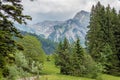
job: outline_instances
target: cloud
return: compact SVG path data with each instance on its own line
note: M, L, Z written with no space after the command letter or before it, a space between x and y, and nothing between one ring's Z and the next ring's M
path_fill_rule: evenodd
M65 20L69 18L72 18L75 14L81 10L85 10L90 12L92 5L94 5L99 1L104 5L107 6L109 3L111 7L115 7L118 10L120 10L120 1L118 0L113 0L115 1L111 0L37 0L31 2L30 0L23 0L22 4L24 5L24 13L27 14L31 15L33 18L33 23L36 22L42 21L45 20Z

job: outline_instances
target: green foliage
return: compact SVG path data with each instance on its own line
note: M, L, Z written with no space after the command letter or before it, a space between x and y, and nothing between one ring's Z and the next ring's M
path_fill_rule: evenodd
M13 40L9 40L11 39L11 35L8 33L4 31L1 31L0 29L0 64L1 62L0 68L4 70L4 69L7 64L11 64L14 63L14 54L13 53L15 49L14 45L15 45ZM3 74L5 74L4 71ZM3 75L6 76L8 75Z
M101 70L100 65L99 67L93 59L92 59L90 55L86 53L84 49L82 48L80 44L80 40L78 38L77 40L74 45L74 46L71 47L66 38L63 43L61 42L59 43L55 56L55 64L60 67L60 73L68 75L79 76L94 78L96 78L101 71L100 68Z
M42 46L41 43L37 40L38 39L33 36L27 35L25 35L23 39L18 40L18 44L22 45L24 49L23 54L24 52L25 57L28 62L29 67L28 69L31 73L35 73L37 72L35 71L40 72L41 68L42 68L42 64L44 63L45 58L45 54L41 47Z
M21 77L24 77L29 75L28 71L29 69L29 67L28 62L22 52L18 51L16 51L15 54L15 64L10 65L6 65L6 67L4 69L4 73L9 74L9 75L5 77L5 79L6 80L15 80ZM4 79L0 79L3 80L4 80Z
M15 71L18 71L18 74L15 75L21 77L28 76L29 72L29 66L28 62L29 62L26 58L24 54L20 51L16 51L15 56L15 67L13 67L17 70Z
M69 67L70 61L70 52L69 48L70 50L69 45L70 47L68 40L65 38L62 44L62 42L59 43L56 53L57 53L56 58L55 64L58 66L60 66L60 72L63 74L68 74L66 75L70 74L70 70L69 72L70 66Z
M47 61L51 61L50 56L47 56Z
M10 75L6 78L9 80L16 80L19 76L19 71L17 70L17 66L13 65L15 66L8 66L9 74Z
M100 72L100 70L95 62L91 57L90 55L85 53L83 59L83 63L82 61L83 65L82 63L83 69L81 68L82 73L81 76L92 78L96 78Z
M105 7L99 2L98 1L97 5L92 7L90 19L90 25L88 26L89 30L87 35L86 44L87 42L87 47L88 51L93 58L97 63L101 63L101 64L104 68L103 73L106 70L107 73L112 74L114 72L115 72L119 73L120 69L117 68L120 67L119 62L120 64L119 53L118 44L120 43L119 39L120 38L116 36L118 36L120 31L119 26L119 21L120 19L118 18L119 14L117 14L115 9L113 8L112 10L111 7L109 5L106 7ZM116 55L117 54L119 55Z
M57 42L52 41L48 39L46 39L42 37L39 35L33 34L35 33L30 33L23 31L21 31L21 34L26 35L30 35L34 36L39 40L42 45L42 47L46 54L50 54L54 53L55 50L58 44ZM21 45L20 47L19 45L20 49L22 49Z
M21 36L17 30L14 26L14 24L13 26L14 21L18 22L19 24L26 23L25 20L26 19L32 19L29 16L25 15L23 15L22 10L23 12L23 8L21 4L21 0L0 0L0 58L1 58L0 60L1 64L0 69L2 69L2 73L3 77L6 77L10 75L8 70L6 66L9 65L13 64L14 62L14 52L16 51L17 47L16 43L14 39L16 37L21 37Z
M0 80L3 80L3 77L1 69L0 72Z
M25 68L26 67L27 69L28 65L28 62L25 57L25 56L22 52L18 51L16 51L15 56L15 63L18 67L22 67Z
M80 40L78 38L77 41L75 43L75 52L73 54L72 60L73 64L72 62L73 68L73 70L72 75L81 76L82 76L83 72L85 68L83 64L83 58L84 54L83 49L80 45Z
M0 0L1 9L0 7L1 12L0 15L3 22L5 20L10 21L10 19L11 19L21 24L23 23L27 23L25 21L25 19L30 19L31 21L31 17L27 15L23 15L23 11L22 13L23 9L23 7L21 3L21 0L2 0L1 2ZM9 26L8 25L8 27L9 27Z
M80 46L80 41L78 38L75 44L75 51L72 56L72 62L73 62L71 66L73 67L73 70L72 75L79 76L88 77L92 78L96 78L101 71L98 67L98 66L94 60L92 59L90 55L86 53L84 49Z
M8 80L15 80L19 78L24 77L30 76L30 72L31 73L34 74L32 73L39 74L40 73L43 66L43 64L41 62L37 61L32 61L31 65L28 64L30 64L28 59L26 58L25 54L21 51L16 51L15 56L15 64L13 65L7 65L5 69L4 68L4 72L9 74L10 75L5 78Z
M24 36L24 38L19 40L18 39L18 44L21 44L22 45L24 49L24 53L26 56L26 57L30 59L31 57L34 61L35 60L42 62L44 61L45 55L45 54L41 47L41 43L34 37L29 35L28 35Z
M40 80L96 80L96 79L87 78L83 77L80 76L80 77L73 76L60 74L60 68L56 66L55 67L54 60L54 55L55 55L57 54L53 54L49 56L51 61L48 61L46 60L42 71L42 75L40 75ZM97 80L118 80L120 79L120 77L117 77L109 75L102 74L98 74ZM98 67L100 65L99 63ZM88 54L87 56L89 56ZM90 64L89 62L88 64Z

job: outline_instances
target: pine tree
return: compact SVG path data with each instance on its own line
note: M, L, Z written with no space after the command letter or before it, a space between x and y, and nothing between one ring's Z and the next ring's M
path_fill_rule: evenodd
M120 73L120 12L119 10L118 19L118 27L117 25L116 30L114 34L115 36L115 44L117 52L118 62L118 72L119 74L117 75L120 75L119 71Z
M119 24L118 16L115 9L113 8L112 10L111 7L108 5L106 8L100 4L100 3L99 1L95 7L93 5L90 19L90 25L88 26L89 30L87 36L87 42L86 40L88 51L93 58L97 63L101 63L107 70L108 73L112 74L113 72L117 72L118 68L118 61L119 63L116 53L117 53L117 49L116 45L118 45L119 41L116 41L120 38L118 37L116 37L115 32L119 31L118 22Z
M1 57L0 61L1 63L0 68L2 71L3 76L5 77L9 75L8 70L6 67L6 65L8 65L14 63L14 53L18 46L17 46L15 41L14 38L17 37L21 37L21 36L17 30L14 26L14 23L15 21L19 23L20 24L25 23L26 25L25 19L30 19L32 18L26 15L23 15L22 10L23 12L23 6L21 4L21 0L0 0L0 57Z
M55 59L55 65L58 66L62 63L60 63L60 58L63 56L61 55L63 50L62 51L63 47L62 42L60 41L56 50Z
M86 42L88 46L88 50L91 55L94 59L95 61L99 61L100 53L101 49L104 44L103 42L104 40L103 41L104 33L103 29L104 23L104 12L105 14L104 6L101 5L99 1L95 7L93 5L90 19L90 25L87 27L91 29L88 31L87 38L87 42Z
M120 41L120 13L118 14L115 13L115 11L114 7L112 11L114 15L113 16L113 23L112 21L113 25L114 41L114 45L115 43L114 50L114 56L113 54L114 58L114 64L113 65L115 66L112 66L113 70L112 68L113 71L110 72L113 74L113 73L112 72L117 72L115 73L114 74L119 75L120 75L119 71L120 73L120 43L119 45Z
M84 54L83 49L80 45L80 42L79 38L78 38L75 44L75 52L73 54L73 59L72 57L73 63L73 65L72 63L74 70L72 74L78 76L82 76L84 70L83 59Z
M88 77L92 78L96 78L98 73L100 73L99 69L96 67L97 65L90 55L86 53L84 49L81 47L79 37L75 43L74 50L74 51L72 55L71 62L70 66L72 66L72 68L70 68L71 73L72 71L71 75L77 76Z
M64 43L61 42L59 43L58 48L56 52L58 54L58 58L56 62L59 67L60 65L60 73L64 74L68 74L66 75L70 74L69 71L70 65L69 67L70 63L70 56L69 52L70 54L69 48L70 46L68 41L66 37L63 42Z

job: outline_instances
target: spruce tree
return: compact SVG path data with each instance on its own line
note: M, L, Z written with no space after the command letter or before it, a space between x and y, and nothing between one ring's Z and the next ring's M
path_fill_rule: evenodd
M117 75L120 75L119 71L120 73L120 12L119 10L118 19L118 25L114 34L116 36L115 39L115 44L117 52L118 62L118 68L119 66L118 71L119 74Z
M91 15L90 20L90 25L87 27L90 28L87 35L87 40L86 44L87 42L88 51L94 59L95 61L99 61L99 59L102 46L103 48L104 42L103 44L104 39L103 41L104 33L103 29L104 23L104 15L105 11L104 8L100 3L99 1L95 7L92 7Z
M73 73L70 74L76 76L88 77L92 78L96 78L98 73L100 73L100 70L96 67L97 65L90 55L85 52L85 51L80 44L80 42L79 37L75 43L74 50L74 51L72 55L71 60L72 60L70 66L71 66L73 67L69 70Z
M62 42L60 41L56 50L55 59L55 65L58 66L61 64L60 58L63 56L61 55L63 50L62 51L63 47Z
M115 73L116 71L116 75L120 75L119 71L120 73L120 43L119 45L120 41L120 12L119 14L115 14L113 18L114 18L113 21L114 24L113 25L114 41L115 46L114 49L114 56L113 54L114 58L114 66L111 67L114 69L112 69ZM113 8L112 12L115 13L115 11ZM111 73L112 73L112 72L111 71Z
M84 69L83 60L84 52L83 54L83 49L80 45L80 41L79 38L78 38L75 44L75 52L73 54L73 59L72 57L73 61L73 69L74 67L73 75L80 76L82 76Z
M87 46L88 51L93 58L97 63L101 63L107 70L108 73L112 74L113 72L117 72L118 68L118 64L119 60L117 59L120 58L116 56L119 56L115 54L117 54L119 50L117 50L118 48L117 46L119 42L119 37L116 37L120 34L117 35L116 33L119 33L116 31L119 31L119 21L118 17L119 18L117 13L115 9L113 8L112 10L111 7L108 5L106 8L98 2L97 5L92 7L91 15L90 20L90 25L88 27L89 29L86 40Z
M18 46L17 45L14 39L14 38L18 37L22 37L21 36L17 30L14 26L14 22L16 21L17 22L20 24L25 23L26 25L25 19L30 19L32 18L26 15L23 15L23 7L21 3L21 0L0 0L0 58L1 56L0 63L1 61L0 70L2 71L2 75L5 77L9 75L8 69L5 67L8 65L14 63L14 53Z
M58 58L57 62L56 62L59 67L60 65L60 73L64 74L68 74L66 75L70 74L69 71L70 65L69 67L70 63L70 56L69 52L70 54L69 48L70 46L68 41L66 37L63 42L64 43L61 42L59 43L58 48L56 52L58 54Z

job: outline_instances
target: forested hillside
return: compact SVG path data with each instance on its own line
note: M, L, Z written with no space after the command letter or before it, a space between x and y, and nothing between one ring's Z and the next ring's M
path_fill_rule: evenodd
M33 36L37 38L41 44L41 48L45 51L46 54L50 54L54 53L55 50L58 44L57 42L52 41L48 39L43 38L39 35L33 34L34 33L29 33L25 31L20 31L22 35L29 35Z

